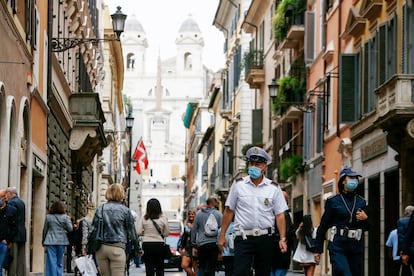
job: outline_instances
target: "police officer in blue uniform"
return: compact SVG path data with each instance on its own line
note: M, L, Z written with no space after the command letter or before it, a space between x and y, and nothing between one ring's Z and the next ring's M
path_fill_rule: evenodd
M275 226L275 222L280 235L280 239L277 245L283 254L287 249L286 240L285 217L284 212L288 208L281 189L277 184L264 176L267 166L271 158L261 147L252 147L246 153L246 157L249 162L248 175L233 182L225 206L222 222L221 234L218 243L219 248L222 252L226 244L225 233L234 216L234 227L235 231L234 248L234 276L246 276L250 275L250 269L254 260L255 275L260 276L269 276L271 271L272 259L275 245L274 240Z
M326 233L330 227L331 234L328 246L329 254L332 267L332 276L358 276L362 275L364 246L363 239L364 232L369 229L368 215L366 201L360 196L355 191L359 183L359 178L361 175L353 171L349 167L345 167L340 173L340 177L338 183L339 194L331 197L325 202L325 209L318 228L316 240L317 247L314 257L317 264L320 260L320 255L323 251L323 246Z

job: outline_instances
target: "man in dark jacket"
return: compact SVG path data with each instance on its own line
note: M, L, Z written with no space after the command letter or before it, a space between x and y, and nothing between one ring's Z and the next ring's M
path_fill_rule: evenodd
M286 252L282 253L279 247L275 245L275 251L276 249L275 255L273 259L271 276L276 275L274 276L286 275L290 266L292 250L294 246L295 238L295 228L291 219L290 208L284 212L285 216L286 230L287 248ZM287 192L283 190L283 194L287 205L289 204L289 196ZM278 245L280 238L279 231L276 230L275 237L275 241Z
M26 238L25 215L25 204L18 196L17 187L8 187L6 190L6 196L8 205L12 206L17 209L15 219L16 223L17 231L12 241L13 244L11 250L13 258L8 275L21 276L26 276L26 269L25 248Z
M2 275L2 265L8 265L9 263L8 259L9 255L8 248L10 246L16 232L16 227L14 219L16 212L16 208L8 204L5 200L5 190L0 190L0 276Z
M414 258L414 212L412 212L410 216L406 216L402 218L398 221L397 227L399 242L399 247L401 259L401 263L406 266L413 264ZM403 266L403 275L405 275L405 270Z

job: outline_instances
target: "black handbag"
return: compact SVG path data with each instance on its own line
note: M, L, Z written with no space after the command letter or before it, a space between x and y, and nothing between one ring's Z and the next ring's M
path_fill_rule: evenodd
M88 255L89 254L95 254L100 248L102 244L103 238L104 226L103 217L101 217L97 217L98 219L97 227L93 227L95 228L89 233L87 240L87 244L86 247ZM103 204L101 207L101 212L102 216L103 216Z
M304 237L306 248L309 251L313 253L315 253L316 249L316 239L313 239L312 236L309 235L305 235Z
M163 249L164 254L164 259L168 259L172 258L172 254L171 252L170 245L168 243L164 242ZM157 230L163 239L164 239L164 235L163 237L162 232L159 226L155 221L151 219L154 225L154 226Z

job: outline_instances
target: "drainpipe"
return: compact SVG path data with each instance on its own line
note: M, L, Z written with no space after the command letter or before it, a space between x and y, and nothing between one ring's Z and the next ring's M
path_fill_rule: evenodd
M338 47L337 63L339 63L339 57L341 53L341 41L340 34L342 27L341 21L342 19L342 14L341 2L343 1L339 1L338 12L338 34L337 39ZM340 137L340 125L339 108L339 98L337 98L337 127L336 131L337 137ZM337 82L337 95L338 95L340 87L339 88L340 84L339 79Z
M48 0L48 32L47 30L48 36L48 41L47 58L48 62L47 63L47 99L49 102L49 100L52 96L51 88L52 86L52 59L51 42L53 34L53 0Z

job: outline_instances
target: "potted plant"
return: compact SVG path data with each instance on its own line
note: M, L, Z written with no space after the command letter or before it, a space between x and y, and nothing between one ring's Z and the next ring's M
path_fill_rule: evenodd
M303 159L301 156L297 155L292 155L294 156L284 159L281 163L279 169L279 175L282 181L283 180L288 180L290 179L294 181L295 180L297 175L303 173L304 169L303 163Z

